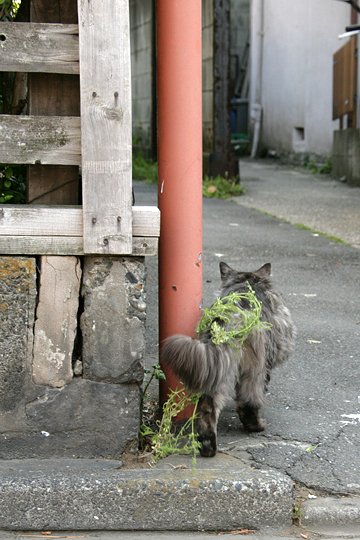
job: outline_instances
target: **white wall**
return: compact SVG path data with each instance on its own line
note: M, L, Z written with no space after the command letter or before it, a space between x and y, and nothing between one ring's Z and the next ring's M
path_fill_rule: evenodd
M338 36L350 22L350 6L342 2L331 0L252 0L251 23L251 88L250 95L251 105L260 101L262 108L262 126L260 139L261 143L268 148L284 152L305 152L326 155L331 154L333 135L333 130L338 127L338 121L332 122L332 54L345 43L339 40Z

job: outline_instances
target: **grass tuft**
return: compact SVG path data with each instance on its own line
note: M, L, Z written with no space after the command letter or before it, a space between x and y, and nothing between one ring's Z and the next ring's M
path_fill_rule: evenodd
M217 198L226 199L230 198L234 196L241 196L244 192L244 187L240 184L231 179L218 176L212 178L205 176L203 180L203 196L209 198Z

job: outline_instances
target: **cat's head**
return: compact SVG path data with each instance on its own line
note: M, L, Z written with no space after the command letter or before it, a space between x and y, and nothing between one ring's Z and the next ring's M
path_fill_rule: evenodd
M221 279L223 287L231 287L235 285L244 283L248 282L252 286L261 283L265 285L270 285L271 267L270 263L265 264L257 270L253 272L245 272L237 271L233 269L228 265L224 262L220 262L220 269Z

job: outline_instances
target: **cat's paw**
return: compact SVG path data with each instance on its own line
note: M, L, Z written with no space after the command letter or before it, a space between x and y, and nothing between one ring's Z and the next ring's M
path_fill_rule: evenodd
M212 432L208 433L207 433L200 435L199 434L198 441L199 441L201 445L200 450L200 455L203 457L213 457L216 455L217 449L216 438L216 434Z
M243 420L243 426L245 431L248 432L261 432L265 430L266 428L266 424L265 420L261 419L259 419L255 422L247 422Z

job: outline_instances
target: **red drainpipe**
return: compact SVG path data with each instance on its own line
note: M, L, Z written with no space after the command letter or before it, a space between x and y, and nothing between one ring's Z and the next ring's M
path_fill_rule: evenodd
M201 74L202 69L201 18L201 0L156 0L157 32L157 81L158 103L158 158L159 176L158 197L161 214L161 229L159 249L159 312L160 344L168 336L179 333L192 336L201 312L202 290L202 97ZM181 387L179 381L165 364L166 381L160 384L160 403L164 402L170 390Z

